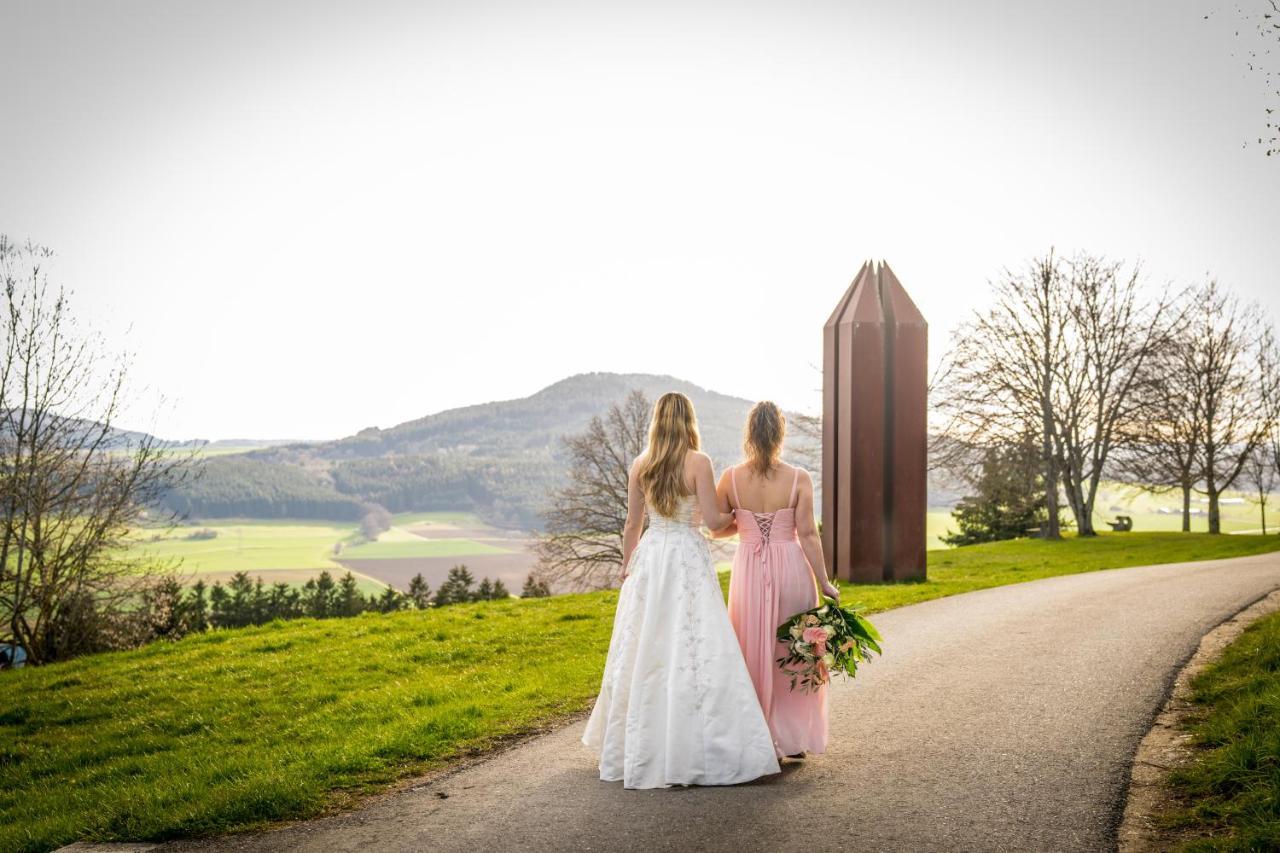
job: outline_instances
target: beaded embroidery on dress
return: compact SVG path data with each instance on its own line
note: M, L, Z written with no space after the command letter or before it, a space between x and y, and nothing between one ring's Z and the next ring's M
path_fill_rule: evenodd
M774 746L727 612L706 539L700 529L694 496L683 498L672 518L649 512L649 524L632 557L629 574L620 591L611 641L600 691L582 740L600 754L600 779L623 782L625 788L736 784L780 771Z

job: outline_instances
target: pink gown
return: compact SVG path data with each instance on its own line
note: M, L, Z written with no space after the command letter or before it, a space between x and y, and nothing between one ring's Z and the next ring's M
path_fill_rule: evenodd
M775 661L784 654L783 645L776 640L777 627L789 617L818 605L817 586L795 532L795 507L799 468L793 481L788 507L769 513L758 513L742 508L736 489L736 468L730 472L740 544L733 560L728 603L729 615L779 756L825 752L828 738L828 717L826 687L812 693L790 690L790 678L785 676Z

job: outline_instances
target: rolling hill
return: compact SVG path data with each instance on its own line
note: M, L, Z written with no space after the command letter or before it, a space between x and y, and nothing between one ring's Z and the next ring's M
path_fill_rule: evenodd
M375 502L393 511L471 510L495 525L536 528L548 495L564 482L566 464L561 438L579 431L634 389L653 399L672 389L689 395L698 411L705 450L721 465L739 458L742 423L753 402L714 392L677 378L647 374L588 373L566 378L527 397L446 410L384 429L370 428L334 441L293 443L203 459L199 479L168 495L168 507L190 517L302 518L347 520L360 517L366 503Z

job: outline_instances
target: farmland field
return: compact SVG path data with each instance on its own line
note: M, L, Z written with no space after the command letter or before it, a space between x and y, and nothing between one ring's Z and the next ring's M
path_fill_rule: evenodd
M207 525L185 526L163 531L142 530L137 532L138 544L134 546L138 553L161 559L181 559L183 573L254 571L274 569L341 570L333 558L334 545L355 534L355 526L329 522L241 520L220 520ZM215 539L190 539L195 532L206 529L216 533Z
M534 561L523 535L490 527L469 512L406 513L393 516L391 529L381 534L376 542L356 544L358 530L355 524L293 520L222 519L205 524L196 523L169 529L140 529L134 535L133 553L167 561L180 561L179 572L192 580L225 581L241 570L271 583L301 584L325 570L337 575L349 570L357 576L363 593L376 593L388 584L405 591L412 576L421 572L433 589L439 586L453 566L466 564L477 579L487 576L502 580L511 588L518 591ZM192 538L194 533L212 530L214 538Z

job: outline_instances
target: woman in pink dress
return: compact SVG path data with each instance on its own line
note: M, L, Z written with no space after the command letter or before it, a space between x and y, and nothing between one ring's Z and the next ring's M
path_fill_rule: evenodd
M836 600L840 592L826 577L822 548L813 513L813 482L807 471L781 461L779 457L785 433L785 419L774 402L759 402L748 415L744 444L746 461L725 471L717 489L722 508L733 510L735 522L715 535L730 535L735 528L741 540L733 564L727 608L779 757L825 752L828 736L826 688L810 693L790 690L790 681L775 661L786 653L776 639L777 626L795 614L818 606L818 590Z

